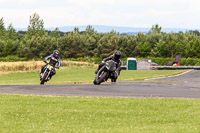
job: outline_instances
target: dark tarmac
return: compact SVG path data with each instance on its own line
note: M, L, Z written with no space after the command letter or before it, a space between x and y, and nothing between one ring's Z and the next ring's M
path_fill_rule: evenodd
M119 81L116 83L104 83L100 85L87 84L59 85L0 85L0 94L15 94L36 95L40 95L63 96L84 96L107 97L127 97L150 98L157 98L155 97L164 98L200 98L200 70L192 70L182 74L171 77L160 78L144 80L121 81Z

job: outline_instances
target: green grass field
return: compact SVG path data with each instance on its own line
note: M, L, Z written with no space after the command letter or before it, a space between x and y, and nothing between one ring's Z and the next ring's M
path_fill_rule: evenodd
M77 83L92 83L93 80L95 76L94 72L95 70L95 68L67 68L65 69L61 69L57 70L57 74L46 84L67 84L72 83L70 84ZM140 70L134 71L129 70L129 71L122 70L120 76L119 75L119 80L132 80L150 78L164 76L177 74L186 71L184 70ZM5 74L0 75L0 84L8 84L12 85L21 84L38 84L40 83L39 76L39 72L17 72L19 73Z
M141 98L113 98L91 97L62 97L40 96L11 95L10 95L0 94L0 132L3 133L9 132L10 133L42 133L46 132L51 133L66 133L70 132L79 133L99 132L108 133L137 133L142 132L161 133L165 132L182 133L196 133L200 132L200 100L194 99L165 99L159 98L155 99L153 98L149 99Z
M70 132L75 133L101 132L106 133L127 133L150 132L154 133L173 132L183 133L187 132L196 133L200 132L200 100L194 99L171 99L153 98L149 99L141 98L118 98L86 97L64 97L20 95L10 95L0 94L0 133L7 133L5 132L14 133L41 133L45 132L52 133L66 133ZM59 69L56 74L48 84L82 83L91 83L94 78L94 68L70 68L66 69ZM0 75L0 84L39 84L39 72L21 72L17 73L7 74ZM155 71L145 70L139 71L122 71L119 80L129 80L150 78L177 74L186 71L184 70L159 70Z

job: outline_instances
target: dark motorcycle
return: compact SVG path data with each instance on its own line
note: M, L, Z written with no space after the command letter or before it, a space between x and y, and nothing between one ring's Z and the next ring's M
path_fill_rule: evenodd
M92 82L96 85L99 85L103 82L107 81L109 77L110 79L111 77L111 82L115 82L116 80L117 79L113 79L114 73L116 73L116 67L117 63L112 60L105 62L105 64L100 68L95 77L95 80Z
M40 84L43 85L45 81L46 82L50 80L50 77L54 68L53 66L48 63L47 63L44 69L43 73L40 74L40 82L41 80ZM55 68L57 68L56 66ZM46 63L46 62L45 61L45 63Z

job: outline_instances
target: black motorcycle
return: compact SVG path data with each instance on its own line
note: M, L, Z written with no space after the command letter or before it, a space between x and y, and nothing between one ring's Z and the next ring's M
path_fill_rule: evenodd
M116 73L116 69L117 69L116 67L117 63L112 60L108 60L110 61L105 62L103 66L100 68L95 77L95 80L92 82L96 85L100 85L101 83L106 81L110 78L111 78L111 82L116 82L116 79L113 79L114 73Z
M42 72L40 75L40 82L41 80L40 84L43 85L45 81L46 82L50 80L50 77L53 71L53 69L58 68L56 67L54 68L53 66L46 62L44 63L47 63L44 68L43 74Z

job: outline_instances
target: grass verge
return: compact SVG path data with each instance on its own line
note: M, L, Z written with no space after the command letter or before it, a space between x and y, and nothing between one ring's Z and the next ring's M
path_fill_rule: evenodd
M92 83L93 80L95 76L94 72L95 70L95 68L67 68L65 69L61 69L57 70L57 74L54 76L52 78L47 84L71 84L88 83ZM119 77L119 80L133 80L150 78L159 77L177 74L180 73L187 71L185 70L144 70L130 71L132 70L127 71L123 70L125 71L121 71L121 73ZM4 74L0 75L0 84L8 85L27 84L40 84L39 75L40 72L15 72L17 73Z
M119 80L141 80L146 79L159 77L163 77L167 76L176 75L187 71L189 70L138 70L134 71L128 70L126 71L121 71L121 73L119 77Z
M169 132L180 132L194 133L200 132L200 100L194 99L164 99L156 98L158 99L128 98L113 98L91 97L61 97L39 96L10 95L9 95L0 94L0 132L18 132L22 133L37 132L59 133L64 132L72 132L76 133L80 132L84 133L93 132L101 132L114 133L119 132L123 133L138 132L154 132L158 133Z

